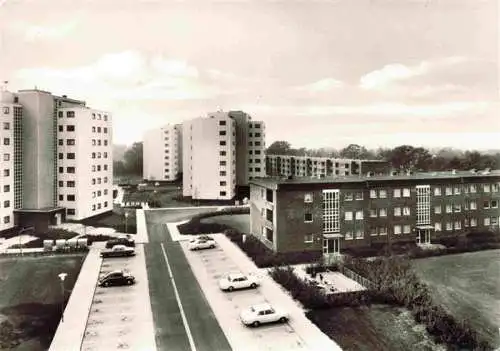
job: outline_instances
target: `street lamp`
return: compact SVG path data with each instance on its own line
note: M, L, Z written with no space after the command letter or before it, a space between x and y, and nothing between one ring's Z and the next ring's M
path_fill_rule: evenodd
M57 275L60 279L61 285L62 302L61 303L61 322L64 322L64 304L65 294L64 285L64 281L67 275L68 274L63 272Z
M125 212L125 233L128 233L127 226L128 222L127 222L129 215L129 213L127 212Z

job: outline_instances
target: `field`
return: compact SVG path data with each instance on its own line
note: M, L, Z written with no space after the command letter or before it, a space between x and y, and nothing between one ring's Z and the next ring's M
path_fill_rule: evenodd
M435 299L443 305L455 316L468 320L475 329L490 340L496 347L500 347L499 329L500 325L500 286L499 282L500 272L500 250L490 250L478 252L452 255L415 260L414 265L419 275L432 289Z
M24 350L47 350L57 327L61 314L61 288L58 274L65 271L68 275L65 281L66 297L67 301L78 275L85 256L81 254L65 255L39 257L25 257L21 259L13 257L0 257L0 349L6 349L19 351Z
M204 218L201 221L201 223L215 223L224 224L236 229L243 233L250 233L250 215L246 214L239 214L237 215L224 215L212 217Z

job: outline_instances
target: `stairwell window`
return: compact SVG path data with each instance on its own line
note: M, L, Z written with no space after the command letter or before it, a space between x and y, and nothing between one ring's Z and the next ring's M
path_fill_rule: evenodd
M304 216L304 222L307 223L313 222L313 217L312 213L305 213Z

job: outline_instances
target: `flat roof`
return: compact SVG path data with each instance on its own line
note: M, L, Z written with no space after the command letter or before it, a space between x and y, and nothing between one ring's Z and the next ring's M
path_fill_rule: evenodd
M373 159L354 159L338 157L321 156L305 155L294 155L272 154L266 154L266 157L273 158L281 157L284 158L308 158L312 159L323 160L350 162L354 161L363 162L389 163L385 160Z
M31 209L27 209L23 208L19 209L15 209L14 212L18 212L35 213L47 213L54 212L62 210L66 210L65 209L64 207L46 207L48 208Z
M376 175L372 176L360 175L338 176L330 176L322 178L312 177L294 177L291 179L284 177L276 177L260 178L254 179L249 182L251 184L265 186L274 186L284 184L296 185L305 184L318 184L341 183L357 183L371 181L411 180L449 179L459 179L465 177L469 178L500 177L500 170L494 170L487 173L478 172L476 173L471 173L471 171L457 171L456 173L446 172L427 172L423 173L388 175Z

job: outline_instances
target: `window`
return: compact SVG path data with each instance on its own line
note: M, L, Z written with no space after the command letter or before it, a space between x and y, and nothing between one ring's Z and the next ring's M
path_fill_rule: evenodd
M10 223L10 216L5 216L3 219L3 223L6 224Z
M358 240L363 239L364 237L364 233L361 229L357 229L355 234L355 238Z
M220 156L226 156L226 151L221 151L219 152Z
M75 181L67 181L66 184L67 187L75 187Z
M8 122L4 122L3 125L3 129L6 130L10 130L10 123Z
M382 217L386 217L387 215L387 209L385 208L381 208L379 211L379 216Z
M75 116L75 112L73 111L67 111L66 115L68 119L69 118L74 118Z
M10 192L10 185L4 185L3 190L5 192Z
M447 231L451 231L452 229L452 222L447 222L446 225L446 229Z
M94 139L92 139L92 145L95 146L96 144L96 140Z
M312 213L305 213L304 216L304 222L311 222L313 221L313 217Z
M349 230L345 232L345 240L352 240L353 238L353 232Z
M73 125L67 125L66 127L66 131L70 132L74 132L75 130L75 126Z
M484 226L489 226L490 224L490 219L489 217L485 217L484 220Z
M64 154L62 153L58 153L58 159L60 160L64 159Z
M103 180L104 183L108 183L108 177L104 177Z
M457 213L460 212L461 212L461 205L459 204L454 204L453 207L453 212Z
M435 206L434 211L435 214L441 214L441 206L439 205L440 206Z
M75 195L67 195L67 201L75 201Z
M108 207L108 202L106 201L105 200L104 205L105 208Z
M6 208L9 208L10 206L10 201L9 200L5 200L4 202L4 206L2 207Z
M97 127L97 133L101 133L101 127Z
M387 227L379 227L379 235L387 235Z
M92 132L95 133L96 132L96 128L94 125L92 128Z
M58 126L58 131L61 132L63 132L63 126L61 125Z
M452 206L451 204L447 204L446 207L446 213L452 213Z
M377 194L376 190L370 190L370 198L374 199L377 198Z
M403 228L403 233L406 234L410 234L411 232L411 226L409 225L404 225Z
M434 190L434 196L441 196L441 187L435 187Z
M108 140L104 140L103 144L104 142L104 146L108 146Z
M3 173L4 177L9 177L10 175L10 169L4 169Z
M261 146L261 142L260 141L256 141L255 144L255 146Z
M58 144L59 146L63 146L64 144L64 140L62 139L58 139Z
M62 181L58 181L58 186L60 187L64 187L64 182Z
M378 227L371 227L370 230L370 236L376 236L378 235L377 228Z
M72 208L67 208L67 215L74 215L76 214L76 210Z
M220 166L226 166L226 161L221 161L219 162Z
M410 189L408 188L404 188L403 191L403 197L410 197Z
M471 218L470 221L470 226L472 227L476 227L477 225L477 219L475 218Z
M490 185L488 184L483 184L483 192L488 193L490 192Z
M494 192L499 192L499 184L492 184L491 187L491 191Z
M491 200L491 204L490 207L495 209L498 208L498 200Z
M219 175L220 173L220 176L226 176L226 171L220 171Z
M363 220L363 212L362 210L358 210L357 212L356 210L356 220Z
M220 191L220 196L226 196L226 191Z
M452 188L450 187L446 187L445 192L446 195L452 195Z
M401 208L399 207L395 207L394 210L394 216L398 217L401 216Z
M454 224L454 229L456 230L460 230L461 228L461 221L455 221Z
M344 201L352 201L353 199L353 194L350 192L346 192L348 193L345 193L344 197Z
M356 192L356 200L363 200L363 192Z
M10 154L6 153L3 155L3 160L5 161L9 161L10 159Z
M104 152L103 156L104 154L104 158L107 158L108 157L108 153L106 152Z
M477 189L476 184L471 184L470 187L470 193L476 193L477 191Z
M381 189L380 191L379 189L379 198L386 198L387 196L387 191L385 189Z
M224 129L223 131L219 131L219 136L225 136L226 135L226 131Z
M434 224L434 228L436 232L441 231L442 231L442 226L441 222L437 222Z
M223 120L219 121L219 126L225 126L226 125L226 121L221 121Z
M108 169L108 165L104 165L103 168L104 171L107 171Z
M411 211L410 207L404 207L403 210L403 215L405 216L409 216L411 215Z
M456 195L460 195L461 191L460 193L460 188L459 186L455 186L454 189L454 194Z
M75 159L75 153L67 153L67 159Z
M353 219L353 212L349 211L346 211L345 214L345 220L348 221L352 221Z
M221 141L219 142L220 146L225 146L226 145L226 141Z
M304 202L307 203L312 203L313 201L313 194L309 193L308 193L304 195Z
M3 144L6 145L10 145L10 138L4 138Z
M59 167L59 173L64 173L64 167Z
M307 234L305 235L304 236L304 243L313 243L313 234Z
M394 189L393 192L393 197L396 198L400 198L401 196L401 189Z
M6 107L3 107L3 113L5 114L9 114L10 112L10 108L8 106L4 106Z
M61 195L61 193L58 197L59 201L63 201L64 199L64 195Z
M67 144L68 146L72 146L75 145L75 139L67 139Z
M106 115L104 115L103 118L104 121L107 121L108 120L108 116Z
M395 225L394 228L394 234L397 235L401 234L401 225Z
M470 204L470 210L475 210L477 209L477 205L476 201L471 201Z
M226 186L227 184L227 182L225 181L220 181L220 186Z
M96 114L94 113L92 113L92 119L95 120L96 118Z
M468 227L470 226L470 222L468 218L464 218L464 227Z
M496 225L494 226L498 225L498 218L496 217L491 217L490 220L490 224L492 225Z
M484 201L483 203L483 207L484 209L488 209L490 208L490 204L489 201Z
M94 151L92 154L92 158L95 159L96 158L96 154Z

